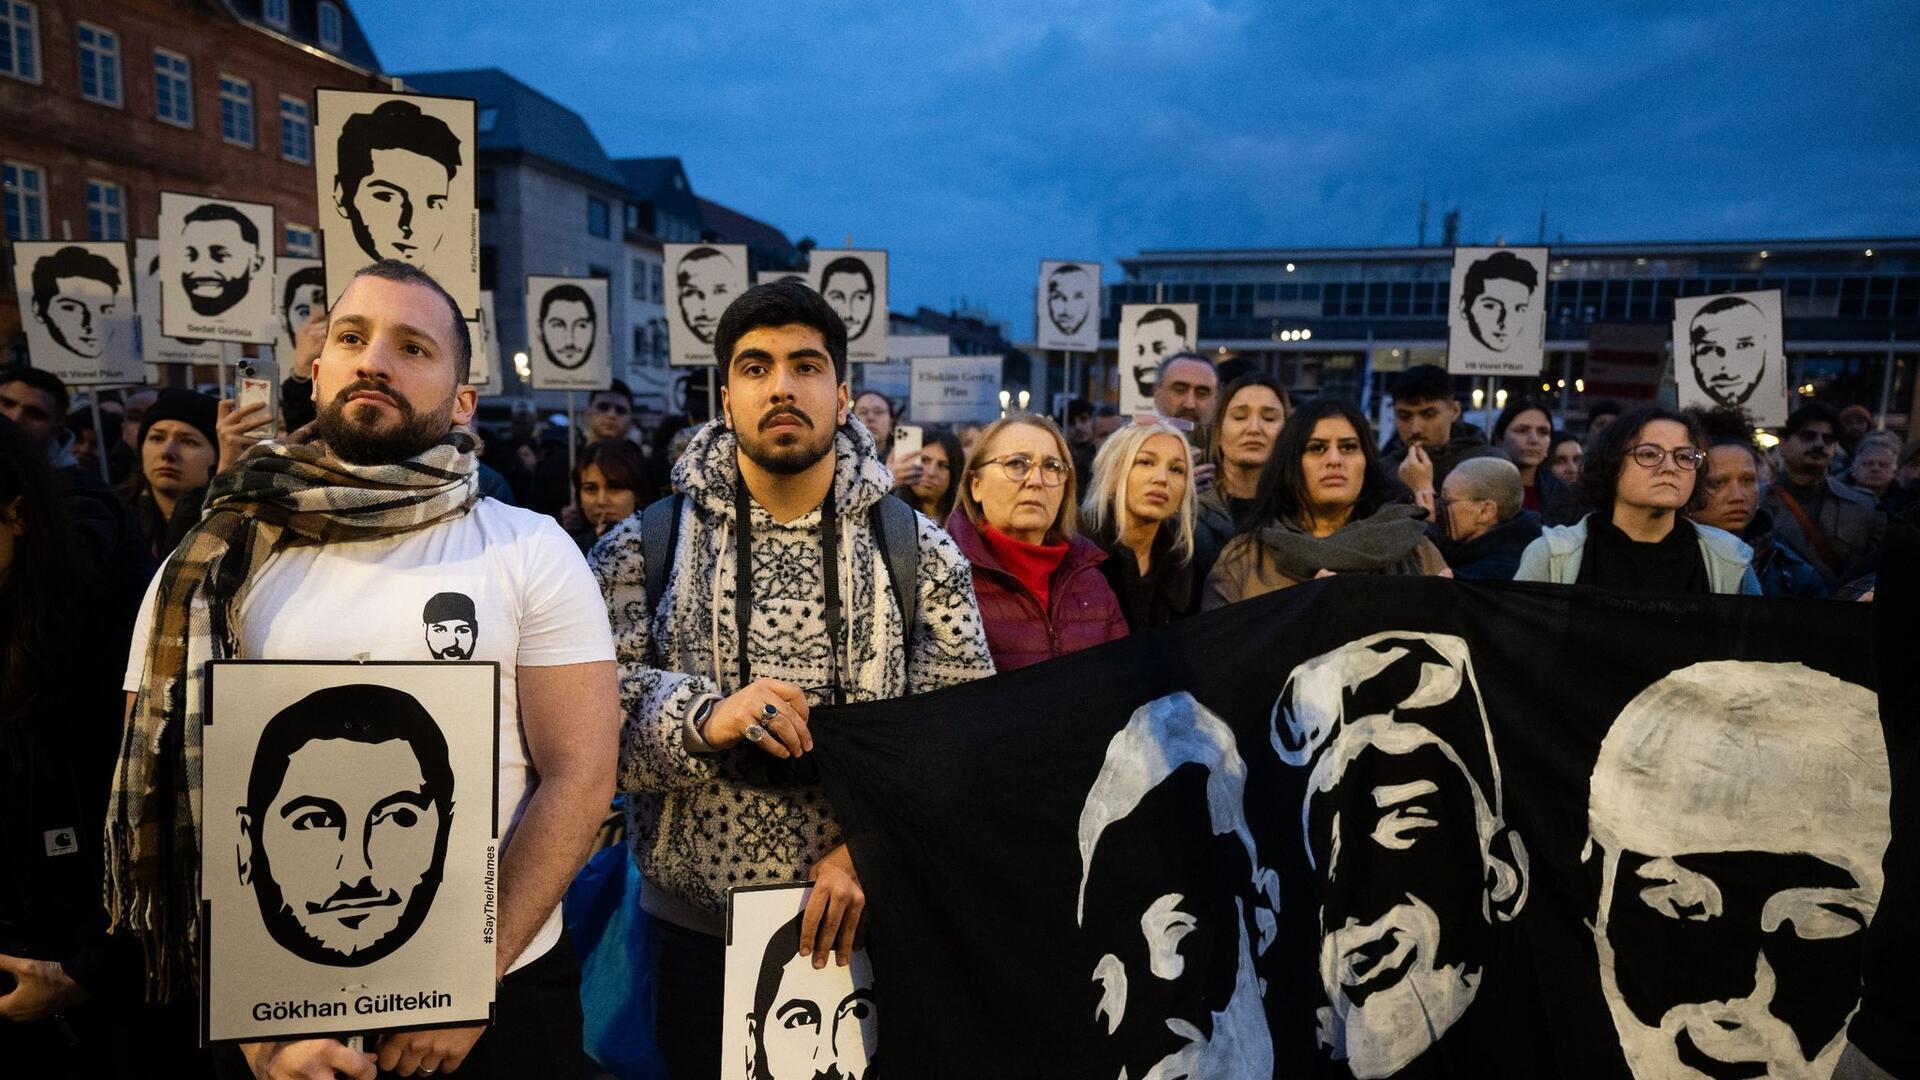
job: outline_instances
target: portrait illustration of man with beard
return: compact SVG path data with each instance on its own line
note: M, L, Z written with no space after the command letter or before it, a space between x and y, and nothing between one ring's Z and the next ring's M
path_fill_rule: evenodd
M162 192L159 212L162 297L162 331L169 337L269 344L278 336L272 248L275 234L273 207Z

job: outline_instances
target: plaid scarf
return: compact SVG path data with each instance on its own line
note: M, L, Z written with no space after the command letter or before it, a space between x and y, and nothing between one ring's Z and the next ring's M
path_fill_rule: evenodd
M124 732L107 823L106 896L111 924L140 938L146 955L150 995L166 1000L176 988L198 987L202 749L207 661L238 656L236 619L248 583L275 552L285 547L363 540L399 534L461 517L478 497L478 439L458 428L419 456L393 464L355 466L336 460L308 426L284 443L263 443L210 485L201 522L185 537L162 571L153 606L145 672Z

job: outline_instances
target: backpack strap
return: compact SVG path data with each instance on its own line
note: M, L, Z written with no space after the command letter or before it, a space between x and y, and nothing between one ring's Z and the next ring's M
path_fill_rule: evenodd
M641 514L641 540L644 565L648 625L650 629L671 575L676 553L684 498L683 493L675 492L648 505Z
M903 656L910 662L911 644L919 623L918 592L917 588L919 563L918 530L915 511L899 497L888 494L873 504L870 511L870 524L877 546L883 555L889 580L903 618Z

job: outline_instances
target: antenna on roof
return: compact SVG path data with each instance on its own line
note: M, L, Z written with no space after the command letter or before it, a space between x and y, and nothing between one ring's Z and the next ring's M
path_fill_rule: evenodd
M1424 188L1419 206L1418 225L1418 237L1417 246L1426 247L1426 240L1429 212L1429 204L1426 192Z

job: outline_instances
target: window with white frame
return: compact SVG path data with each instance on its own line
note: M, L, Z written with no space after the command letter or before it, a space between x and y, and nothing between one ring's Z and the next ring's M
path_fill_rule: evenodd
M302 257L315 257L317 248L315 231L303 226L288 224L284 230L284 243L288 255Z
M318 26L320 43L322 47L331 51L339 51L343 43L343 25L341 8L330 0L322 0L318 5Z
M307 165L312 160L310 110L306 101L283 95L280 100L281 156L286 160Z
M219 81L220 89L221 135L227 142L250 147L254 145L254 124L252 87L249 81L222 74Z
M88 230L89 239L100 241L118 241L124 239L125 202L123 189L119 184L102 180L89 180L86 185Z
M263 7L263 14L266 21L272 26L283 31L289 28L290 23L289 10L289 0L265 0Z
M41 80L37 12L35 5L16 0L0 0L0 73L37 84Z
M80 23L76 25L76 39L78 47L81 93L88 100L115 107L122 106L120 41L116 33L90 24Z
M156 49L154 54L155 116L161 121L188 128L194 125L191 73L191 62L183 55L163 49Z
M4 227L8 240L45 240L47 233L46 208L46 181L44 172L36 167L12 161L0 162L0 191L4 196Z

